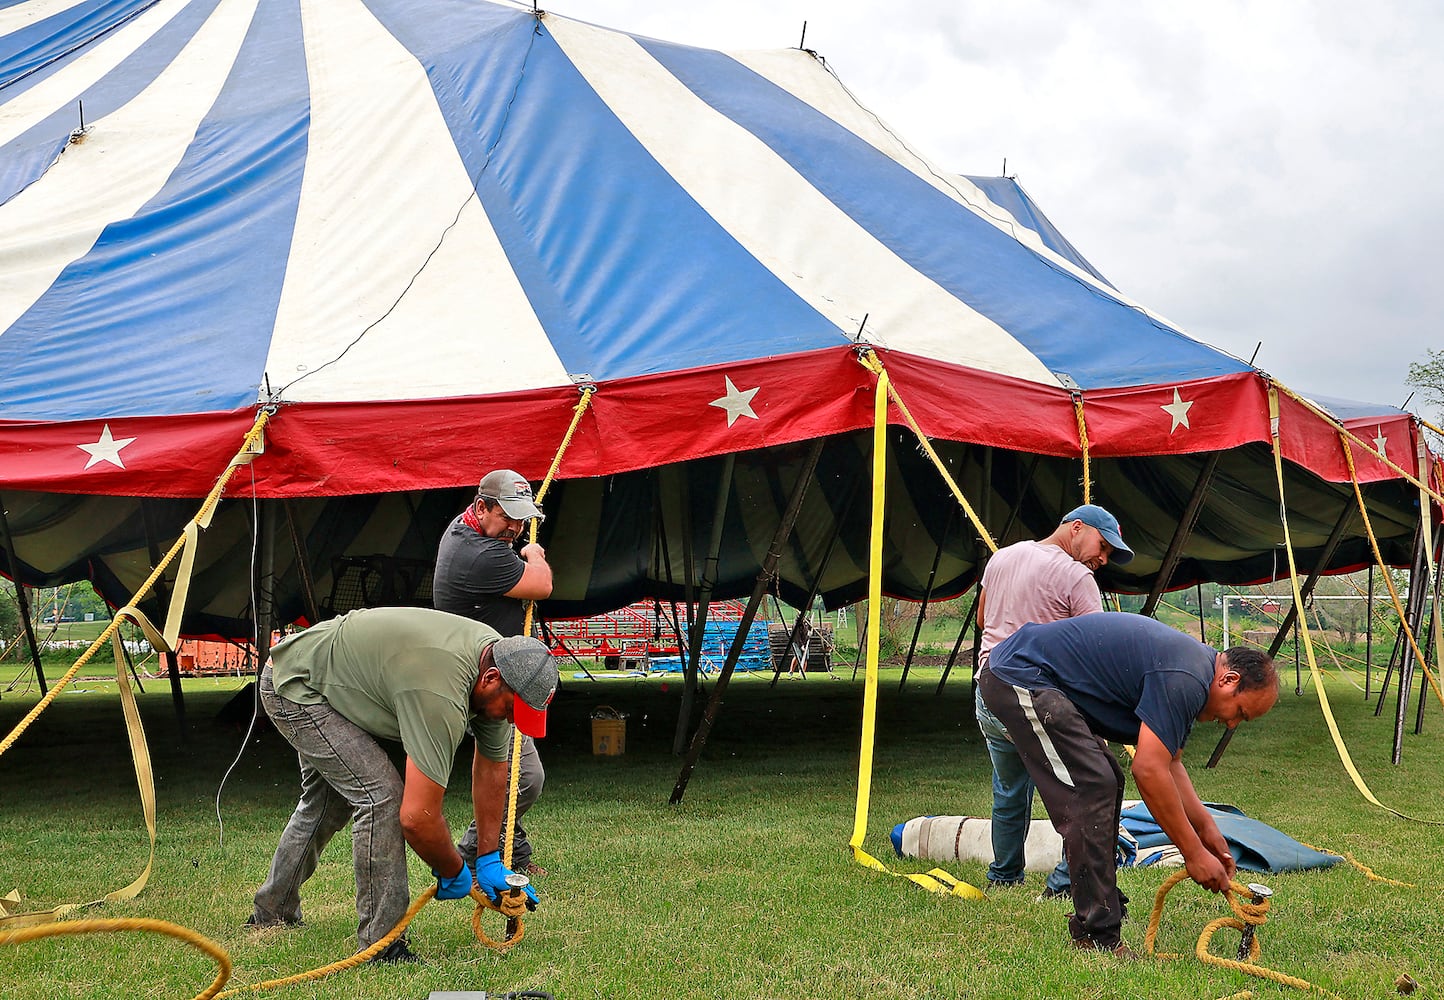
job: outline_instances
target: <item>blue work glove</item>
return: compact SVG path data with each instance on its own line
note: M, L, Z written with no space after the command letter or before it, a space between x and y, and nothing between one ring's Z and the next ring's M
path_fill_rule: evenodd
M463 859L462 867L456 875L448 878L440 875L434 868L431 873L438 878L438 887L434 897L439 900L447 900L465 898L469 896L473 886L473 876L471 868Z
M506 880L513 872L502 864L499 850L477 856L476 865L477 881L481 889L496 903L500 903L500 893L508 891L510 887ZM523 888L528 900L527 905L529 910L535 910L539 901L537 894L530 884Z

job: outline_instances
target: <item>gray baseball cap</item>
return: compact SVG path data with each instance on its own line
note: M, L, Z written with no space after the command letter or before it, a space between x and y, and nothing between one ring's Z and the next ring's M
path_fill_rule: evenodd
M513 706L513 719L518 729L529 737L544 737L546 733L546 710L558 686L559 674L552 656L546 645L534 638L526 636L514 636L499 639L493 646L493 660L504 682L515 694Z
M531 484L517 472L507 469L499 469L488 473L479 483L478 496L497 501L507 516L515 520L544 519L544 515L535 504Z

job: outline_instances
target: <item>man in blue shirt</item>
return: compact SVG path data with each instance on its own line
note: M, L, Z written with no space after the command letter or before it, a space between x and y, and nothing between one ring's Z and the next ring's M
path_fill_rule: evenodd
M1195 792L1180 756L1194 721L1219 721L1230 728L1269 711L1278 698L1278 678L1272 659L1258 650L1235 648L1222 653L1155 620L1132 614L1106 613L1025 626L994 648L977 681L985 704L1006 727L1063 841L1071 869L1074 910L1068 923L1074 946L1133 956L1119 934L1123 913L1113 856L1124 791L1124 775L1106 740L1137 745L1131 773L1154 818L1182 853L1189 876L1211 891L1224 891L1237 868L1225 840Z

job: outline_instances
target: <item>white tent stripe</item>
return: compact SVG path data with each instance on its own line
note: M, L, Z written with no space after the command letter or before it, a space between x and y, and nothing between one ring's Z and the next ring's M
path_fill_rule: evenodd
M84 141L69 146L44 176L0 207L0 333L8 329L45 292L65 267L91 249L107 225L130 217L161 189L187 150L199 124L217 96L249 25L257 0L226 0L158 78L126 106L92 123ZM86 69L83 76L60 86L62 91L111 66L165 23L146 20L138 37L123 31L114 44L97 47L94 63L88 53L78 60ZM57 82L63 72L42 86Z
M821 194L763 142L701 101L628 36L556 17L547 23L554 38L601 98L664 169L734 238L791 290L837 326L842 336L856 333L867 315L865 339L888 347L925 354L977 368L1055 385L1057 379L1019 342L991 320L974 311L906 263ZM823 74L810 57L797 51L791 54ZM739 176L758 183L738 184Z
M286 399L304 401L446 397L570 383L563 367L529 305L476 197L423 68L362 6L307 0L302 8L311 91L309 146L291 254L266 367L272 387L289 386ZM476 333L482 325L506 348L497 351L457 350L457 344L482 342Z
M78 5L86 0L29 0L15 6L0 10L0 36L4 35L39 22Z
M795 49L727 53L733 58L838 123L953 200L1014 238L1055 266L1109 296L1148 313L1144 307L1111 288L1105 288L1093 276L1047 246L1033 229L1017 220L964 177L939 166L907 144L871 110L858 103L831 73L815 71L816 61ZM1150 312L1151 317L1172 326Z

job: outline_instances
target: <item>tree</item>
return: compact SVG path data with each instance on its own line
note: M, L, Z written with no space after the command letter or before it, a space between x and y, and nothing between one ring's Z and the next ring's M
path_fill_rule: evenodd
M1444 350L1426 350L1426 361L1409 363L1406 382L1422 392L1427 402L1435 407L1444 408Z
M0 580L0 652L14 639L20 628L20 622L14 587L9 581Z

